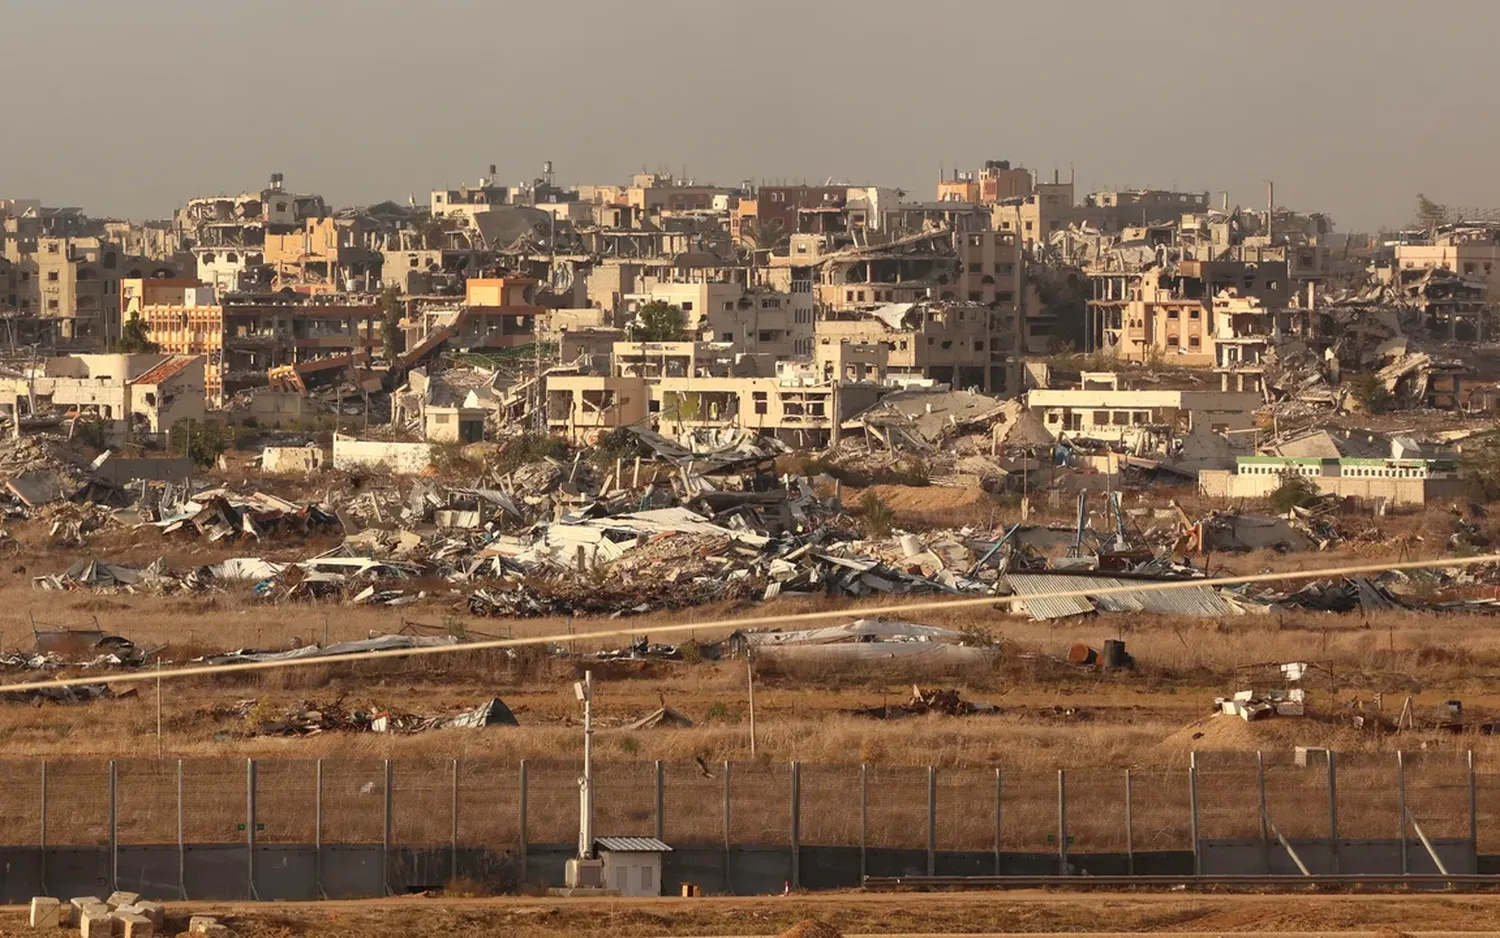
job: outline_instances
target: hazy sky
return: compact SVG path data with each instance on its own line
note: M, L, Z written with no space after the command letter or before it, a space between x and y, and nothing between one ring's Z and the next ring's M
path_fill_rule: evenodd
M986 158L1008 159L1044 172L1075 166L1081 191L1117 186L1229 191L1232 203L1263 205L1265 179L1275 179L1278 205L1329 212L1343 231L1407 222L1417 193L1463 206L1500 206L1495 99L1500 92L1500 4L1492 0L1030 0L264 0L0 1L7 94L0 108L0 197L32 197L102 215L163 218L189 197L258 188L277 170L295 192L319 192L336 204L367 203L474 180L493 162L508 183L531 177L551 158L561 182L617 182L647 164L730 185L746 178L882 183L931 199L940 165L975 168Z

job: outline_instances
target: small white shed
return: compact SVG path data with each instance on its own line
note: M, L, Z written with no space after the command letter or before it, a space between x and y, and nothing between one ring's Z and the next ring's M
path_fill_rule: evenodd
M646 837L603 837L595 839L594 850L603 862L603 887L614 890L627 897L658 896L662 894L662 877L663 857L666 852L671 852L672 848L658 839Z

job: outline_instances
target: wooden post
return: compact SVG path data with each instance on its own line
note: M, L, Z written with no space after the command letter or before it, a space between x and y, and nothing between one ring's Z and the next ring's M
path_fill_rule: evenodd
M1127 768L1125 772L1125 815L1127 866L1127 872L1130 876L1135 874L1135 869L1133 845L1133 802L1132 779L1131 771Z
M252 900L258 898L254 879L256 835L255 829L257 812L257 766L254 759L246 759L246 833L247 877L248 893Z
M454 757L451 763L451 800L450 817L451 821L450 840L450 881L456 881L458 877L458 866L460 811L459 758Z
M1192 751L1190 755L1189 777L1190 811L1190 834L1192 841L1194 875L1202 875L1202 864L1200 838L1198 788L1198 777L1196 761L1196 751Z
M1401 859L1401 870L1402 874L1410 873L1409 862L1409 845L1407 833L1408 829L1405 776L1404 753L1399 749L1396 754L1397 765L1398 805L1400 820L1399 832Z
M999 767L995 771L994 800L994 872L997 877L1002 874L1002 792L1002 771Z
M522 884L528 883L528 832L527 827L528 803L528 762L524 759L520 761L519 777L519 862Z
M40 769L40 806L39 811L40 883L43 894L47 894L47 872L48 800L48 762L43 759Z
M1337 875L1340 871L1339 826L1338 821L1337 784L1337 770L1336 753L1330 749L1327 754L1327 783L1329 810L1329 826L1332 872Z
M791 864L791 888L800 890L800 825L801 791L800 787L801 763L794 760L791 764L791 807L790 830Z
M936 839L937 817L937 768L929 765L927 781L927 876L936 876Z
M860 829L860 880L862 885L868 874L867 855L868 833L868 765L861 762L859 781Z
M1263 873L1271 875L1271 860L1270 833L1268 825L1268 811L1266 777L1263 751L1257 751L1257 780L1260 829L1263 857Z
M1060 768L1057 773L1057 842L1059 869L1059 875L1068 876L1067 843L1066 771Z
M660 841L665 841L664 806L664 769L662 760L655 760L655 838Z

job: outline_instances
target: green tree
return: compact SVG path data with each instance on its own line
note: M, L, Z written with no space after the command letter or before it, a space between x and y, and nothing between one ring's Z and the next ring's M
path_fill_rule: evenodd
M657 342L676 341L682 338L686 325L686 318L681 308L662 300L654 300L638 308L633 322L627 327L631 341L642 342Z
M1270 493L1268 500L1272 508L1279 513L1288 513L1295 507L1301 507L1309 504L1318 498L1320 490L1314 481L1303 475L1287 472L1281 475L1281 481L1277 488Z
M740 243L748 254L749 268L747 281L752 287L756 282L756 270L762 254L769 255L777 248L787 244L790 238L779 221L774 221L768 224L762 224L758 218L749 218L742 224L740 232Z
M1391 406L1392 396L1385 383L1372 373L1361 373L1352 377L1349 382L1351 396L1367 414L1382 414Z
M1423 194L1419 193L1417 197L1417 224L1424 229L1432 230L1446 223L1449 217L1449 210L1445 205L1432 201Z
M1486 503L1500 501L1500 439L1489 437L1484 439L1464 441L1460 465L1461 473L1472 496L1479 501Z
M404 343L400 325L402 317L402 305L398 292L393 288L387 288L381 295L382 322L381 329L384 356L388 363L394 363L402 352Z
M148 326L136 312L132 312L129 319L122 328L120 338L115 344L116 351L122 353L153 353L161 351L160 345L151 340Z

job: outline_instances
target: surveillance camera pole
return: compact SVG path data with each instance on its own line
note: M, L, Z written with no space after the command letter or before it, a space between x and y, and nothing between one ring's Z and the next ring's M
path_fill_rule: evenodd
M578 853L579 859L592 859L593 833L594 827L592 787L592 671L586 671L583 682L576 686L584 704L584 771L580 783L580 827Z

